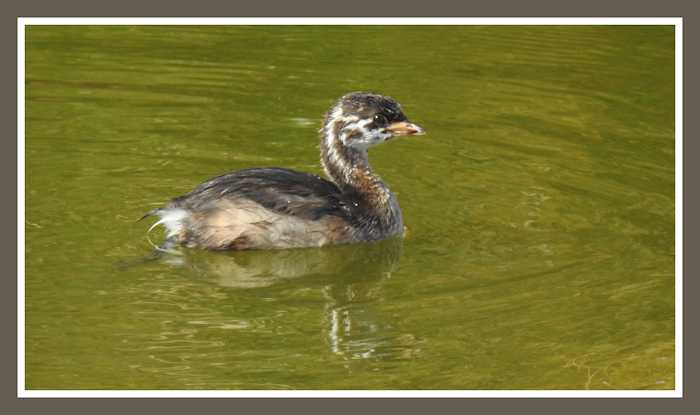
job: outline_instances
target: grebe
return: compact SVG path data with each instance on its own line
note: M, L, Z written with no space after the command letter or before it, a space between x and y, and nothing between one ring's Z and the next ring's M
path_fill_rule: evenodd
M161 218L153 227L162 224L168 229L166 245L182 244L187 247L215 250L277 249L282 248L321 246L339 243L367 242L404 234L401 210L396 197L368 164L368 148L396 137L425 134L424 129L408 121L399 104L388 97L365 92L352 92L337 100L325 115L320 132L321 163L330 181L315 175L282 168L258 168L246 169L222 175L201 184L188 194L173 199L168 206L153 210L143 217L156 216Z

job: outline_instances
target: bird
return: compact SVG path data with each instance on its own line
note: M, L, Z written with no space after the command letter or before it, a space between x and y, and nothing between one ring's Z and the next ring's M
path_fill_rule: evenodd
M372 147L398 137L424 135L426 130L407 119L400 105L390 97L367 92L352 92L341 97L326 111L320 130L320 143L321 163L328 179L309 173L277 167L249 168L221 175L201 184L185 195L173 198L170 204L151 211L141 219L154 216L160 218L148 231L159 225L167 227L165 247L180 245L190 248L218 251L223 250L254 250L319 247L335 244L378 241L386 238L404 235L402 212L396 196L368 163L368 150Z

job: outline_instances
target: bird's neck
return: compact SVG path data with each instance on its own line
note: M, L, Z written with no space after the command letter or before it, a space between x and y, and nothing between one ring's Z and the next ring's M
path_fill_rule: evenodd
M355 149L344 146L341 140L336 136L337 131L323 131L321 139L321 161L327 175L338 187L344 195L371 204L375 209L390 205L395 197L388 187L374 171L370 166L368 160L368 151L364 149Z
M344 197L343 201L351 212L353 224L358 230L357 237L363 240L371 240L391 236L403 234L403 223L401 210L396 197L369 165L367 149L355 149L344 145L340 137L342 126L340 122L332 123L327 119L321 130L321 161L326 173L333 183L337 185Z

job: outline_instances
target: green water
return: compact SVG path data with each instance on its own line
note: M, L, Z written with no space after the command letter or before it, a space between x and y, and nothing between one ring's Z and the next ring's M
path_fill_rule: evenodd
M26 28L25 247L25 389L309 389L544 390L561 389L675 389L674 31L668 26L31 26ZM251 167L279 166L320 174L316 133L323 112L340 96L356 89L391 95L428 135L395 141L371 150L372 165L399 197L408 231L404 240L306 250L224 253L187 251L149 262L150 244L145 234L153 221L137 222L145 213L220 173ZM149 233L154 244L163 239L161 230Z

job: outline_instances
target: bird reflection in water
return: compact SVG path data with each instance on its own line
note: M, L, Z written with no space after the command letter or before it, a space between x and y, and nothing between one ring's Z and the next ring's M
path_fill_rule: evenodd
M270 297L285 290L303 287L320 287L325 299L325 329L331 351L349 360L372 359L381 361L412 358L420 351L415 345L421 341L413 334L397 333L397 325L376 310L376 304L383 300L378 294L382 284L398 266L403 250L403 238L391 238L373 243L340 245L325 248L226 252L212 252L187 249L180 249L181 255L160 255L160 261L176 266L191 279L246 295ZM353 365L351 370L362 370L363 365Z

